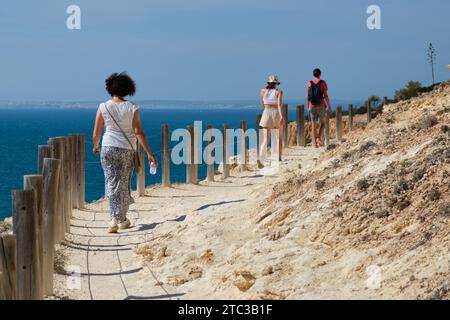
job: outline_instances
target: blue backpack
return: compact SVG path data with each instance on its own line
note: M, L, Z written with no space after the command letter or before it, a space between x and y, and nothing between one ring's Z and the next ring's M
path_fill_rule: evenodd
M321 105L324 98L324 94L321 89L321 86L322 80L319 80L319 82L317 84L312 81L310 81L310 86L308 90L308 98L312 105Z

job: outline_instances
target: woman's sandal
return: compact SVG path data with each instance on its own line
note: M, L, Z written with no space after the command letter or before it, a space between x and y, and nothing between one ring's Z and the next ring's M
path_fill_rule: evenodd
M124 222L119 223L118 228L122 230L124 229L128 229L130 227L131 223L129 219L127 217L126 220L122 221Z
M116 222L112 221L111 221L108 229L108 233L117 233L119 228L119 227Z

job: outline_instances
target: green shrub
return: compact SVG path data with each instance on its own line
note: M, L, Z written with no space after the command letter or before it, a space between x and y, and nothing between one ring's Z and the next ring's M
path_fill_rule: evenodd
M396 101L407 100L411 98L415 97L419 95L419 93L424 93L432 91L436 86L440 85L440 83L437 83L427 87L422 87L421 83L417 81L409 81L405 87L395 92L395 99Z
M410 99L410 98L418 96L418 95L420 91L419 91L422 87L421 83L417 81L409 81L405 87L395 92L395 99L398 101Z

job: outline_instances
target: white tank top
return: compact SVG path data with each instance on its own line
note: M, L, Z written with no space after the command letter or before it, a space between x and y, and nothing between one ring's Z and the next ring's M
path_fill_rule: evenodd
M132 127L132 121L134 112L139 109L139 108L128 101L117 103L111 100L100 104L99 109L101 112L104 120L105 130L102 141L102 146L108 146L126 149L132 149L130 145L120 130L111 118L111 116L105 108L105 104L112 116L126 134L135 149L136 149L136 140Z
M276 93L277 93L277 89L266 89L266 91L263 97L263 103L266 105L277 105L278 103L278 99Z

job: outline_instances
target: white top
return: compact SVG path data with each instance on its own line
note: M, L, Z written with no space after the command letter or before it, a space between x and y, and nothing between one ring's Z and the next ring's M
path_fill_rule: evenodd
M263 103L266 105L277 105L278 103L278 99L276 93L277 93L277 89L266 89L266 91L264 94L263 99Z
M132 121L134 113L139 107L128 101L117 103L111 100L100 104L99 109L102 114L104 120L105 130L102 141L102 146L116 147L126 149L132 149L129 143L115 123L108 112L105 108L105 104L109 111L123 131L124 131L135 149L137 140L132 129Z

